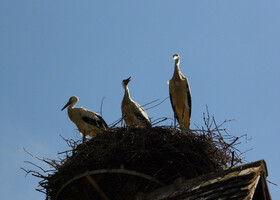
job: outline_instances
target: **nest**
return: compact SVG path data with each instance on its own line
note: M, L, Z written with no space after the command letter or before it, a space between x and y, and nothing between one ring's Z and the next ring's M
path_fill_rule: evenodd
M120 128L112 128L102 134L98 135L82 145L73 140L66 140L71 149L62 153L66 156L62 159L58 160L43 160L55 169L46 175L30 170L26 172L42 179L39 183L40 187L39 191L46 193L46 199L55 200L69 200L107 199L122 200L135 199L139 194L148 192L164 185L173 183L177 178L182 177L186 179L190 179L222 168L235 165L241 161L238 155L233 153L238 151L235 147L238 138L226 134L229 142L226 142L221 132L220 126L215 125L214 129L210 130L210 122L206 120L207 129L189 131L188 133L183 133L170 127L154 127L146 129L132 128L134 129Z

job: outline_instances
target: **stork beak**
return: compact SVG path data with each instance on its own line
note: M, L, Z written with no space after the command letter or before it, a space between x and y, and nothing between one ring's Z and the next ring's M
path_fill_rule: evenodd
M130 82L131 78L131 77L128 78L123 80L124 84L126 85Z
M71 101L69 99L68 103L60 110L62 111L71 104Z

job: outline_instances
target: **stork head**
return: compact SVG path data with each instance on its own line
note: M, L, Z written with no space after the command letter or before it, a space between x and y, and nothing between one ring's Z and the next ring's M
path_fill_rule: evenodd
M176 62L177 62L181 59L180 58L179 54L175 54L174 53L173 58L175 61Z
M123 80L122 83L123 88L127 88L126 87L130 81L131 79L131 77L128 78Z
M61 110L62 111L63 110L70 105L75 105L78 101L79 100L78 97L74 96L70 97L70 98L68 102Z

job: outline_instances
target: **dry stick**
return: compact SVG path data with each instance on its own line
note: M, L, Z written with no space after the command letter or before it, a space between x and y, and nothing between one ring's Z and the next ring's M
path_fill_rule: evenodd
M234 120L224 120L221 124L216 127L217 129L218 127L218 129L226 123L233 121ZM227 133L226 130L225 132ZM214 130L215 130L215 129L214 128Z
M278 184L272 182L267 179L266 181L271 184L276 185L274 186L278 186Z
M160 100L161 99L158 99L154 100L150 102L143 105L141 106L144 107L155 102Z
M209 128L210 128L209 123L210 125L210 116L207 104L206 106L207 118L208 119L204 122L206 123L206 127ZM205 113L204 114L205 116Z
M69 155L66 153L74 151L72 150L67 150L65 151L56 153L59 155L62 154L66 154Z
M146 109L147 110L151 109L157 106L158 106L168 99L170 97L167 97L159 103L153 106Z
M247 150L246 151L241 153L241 155L242 155L254 149L252 148L251 148Z
M236 137L232 143L228 144L227 143L227 148L232 146L239 138L240 137Z
M156 125L157 124L167 120L168 119L167 117L162 117L155 120L154 122L152 123L152 126ZM158 122L157 120L159 120ZM157 121L157 122L156 121Z
M32 165L38 168L44 172L45 173L54 171L56 170L45 170L41 167L29 161L24 161L24 163L27 163ZM25 172L26 170L22 168Z
M109 125L110 129L114 127L118 124L123 120L123 117L119 119L114 122L113 123Z
M207 123L210 130L213 124L214 115L213 117L212 115L212 121L210 124L210 115L209 110L207 104L206 106L207 116L208 122Z
M231 167L235 166L233 165L234 159L234 152L233 150L232 154Z
M33 157L41 161L45 161L44 160L35 156L29 152L23 147L23 150L32 157Z
M226 131L226 129L221 129L221 126L225 124L226 122L230 122L232 120L225 120L222 124L218 125L217 124L213 115L211 123L210 121L210 117L207 105L206 107L207 111L207 116L206 118L206 113L203 114L203 117L205 125L208 130L204 130L203 126L202 129L203 130L197 130L197 132L202 132L206 131L212 138L215 131L219 134L215 135L214 135L214 139L216 139L221 147L224 151L228 150L228 148L232 148L233 150L237 149L233 146L237 144L234 143L240 138L232 136L227 139L229 139L233 138L233 141L229 144L226 142L225 141L221 133L221 131L226 132L228 136L229 135ZM236 159L237 163L240 162L241 162L241 160L237 154L235 161ZM214 123L215 126L213 130L211 130L211 127ZM232 160L232 164L233 166L233 161L235 160ZM213 134L211 134L212 132ZM238 152L240 152L239 150Z
M191 130L196 132L205 133L205 132L208 133L212 133L212 131L210 130L204 130L203 126L202 129L191 129ZM220 131L223 131L223 129L220 129Z
M88 180L93 186L103 199L108 200L110 199L106 196L106 195L102 190L100 187L92 177L88 174L87 173L86 177Z
M217 130L218 133L220 138L223 138L218 126L213 116L213 119L212 119L214 123L215 127L216 128L212 130L214 131L215 130Z
M204 120L204 123L208 131L208 132L211 132L210 127L209 127L209 116L207 118L205 117L205 113L203 113L203 120ZM210 115L208 114L208 115Z
M61 135L59 136L66 142L68 146L74 149L75 148L78 146L78 142L81 140L76 141L72 139L67 139L65 138Z
M33 170L27 170L21 167L20 169L21 169L26 172L25 178L29 173L33 173L31 174L36 177L43 178L43 179L46 178L46 177L40 174L40 173Z
M164 185L156 179L146 174L141 173L134 171L123 169L99 169L101 170L96 170L88 171L79 175L75 176L75 177L68 181L63 185L62 186L57 193L55 198L56 200L58 196L63 189L70 184L75 181L79 179L87 176L88 175L102 174L106 173L125 174L136 176L152 181L157 183L161 185Z
M100 109L100 115L102 118L102 114L103 102L105 98L106 97L102 97Z
M44 194L47 195L47 191L46 193L43 189L35 189L35 190Z
M217 131L219 135L219 142L220 142L222 146L225 151L229 148L229 145L225 142L221 133L219 129L219 127L221 127L221 125L219 126L217 125L215 120L213 116L213 121L216 128L213 130L217 130ZM234 143L237 141L232 142Z
M23 148L25 152L34 158L36 158L36 159L46 163L55 169L57 169L57 166L56 166L52 163L44 159L42 159L38 157L35 156L29 152L24 148Z

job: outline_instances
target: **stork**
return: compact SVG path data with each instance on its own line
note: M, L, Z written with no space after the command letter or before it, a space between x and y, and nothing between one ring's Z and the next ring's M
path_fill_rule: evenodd
M122 81L122 85L125 91L123 99L121 104L122 116L125 121L125 122L128 127L132 127L134 126L142 128L149 127L151 127L151 122L145 110L137 103L131 99L128 87L128 83L130 82L131 78L131 77L128 78Z
M188 80L181 72L179 68L180 60L180 56L177 54L173 54L173 58L175 61L175 66L173 76L169 82L169 91L171 104L174 112L174 126L175 128L176 120L176 118L182 130L183 131L187 131L189 130L191 114L191 93L189 85Z
M87 135L93 137L100 133L104 132L108 127L106 123L103 118L96 113L81 107L79 108L74 108L75 104L79 101L78 97L74 96L72 96L69 100L67 104L61 109L61 111L68 107L68 114L70 121L72 121L77 127L80 133L83 137L82 143L84 144L85 143L85 139Z

